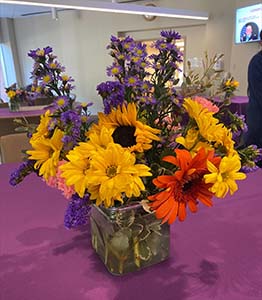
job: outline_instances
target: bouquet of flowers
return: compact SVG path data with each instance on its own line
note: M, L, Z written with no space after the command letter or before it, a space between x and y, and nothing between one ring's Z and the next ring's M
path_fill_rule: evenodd
M10 86L6 88L5 89L7 95L9 99L9 107L11 111L18 111L20 107L21 103L25 101L27 97L27 92L25 89L19 88L18 88L16 83L15 83Z
M29 55L35 62L33 73L35 90L43 90L56 96L54 106L45 113L30 140L32 147L24 163L11 175L10 184L16 185L32 172L36 172L49 185L60 189L70 201L65 215L65 227L70 228L87 223L91 203L102 209L124 207L132 202L141 203L147 214L153 215L163 223L171 224L177 219L184 222L188 208L192 213L196 213L201 203L207 206L212 206L212 197L222 198L237 191L238 187L237 182L246 178L246 172L257 169L255 161L261 159L262 152L254 146L245 147L242 136L246 129L244 117L231 112L229 108L230 99L239 84L231 75L221 76L221 72L215 71L214 66L221 57L217 55L211 59L206 56L203 62L203 74L196 73L188 63L188 72L184 76L183 83L178 86L179 63L182 62L182 56L175 43L182 37L175 31L162 31L161 36L153 45L158 53L148 56L145 45L128 37L122 39L112 36L108 48L113 59L112 65L107 68L107 74L113 79L97 85L97 90L103 101L104 111L98 113L98 122L90 123L88 109L89 104L77 105L71 95L73 78L63 74L64 69L55 58L50 47L30 51ZM158 233L159 227L145 230L140 221L139 234L144 236L140 240L145 242L151 232ZM111 250L120 245L123 252L126 239L117 240L116 236L111 235ZM135 247L136 257L143 258L148 257L148 243L143 249ZM130 218L121 228L121 233L128 231L134 223ZM132 242L137 241L137 234ZM98 242L94 239L93 245Z

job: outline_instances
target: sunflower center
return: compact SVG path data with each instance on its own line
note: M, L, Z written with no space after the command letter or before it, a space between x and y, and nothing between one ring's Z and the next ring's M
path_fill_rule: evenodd
M106 170L106 172L107 176L111 178L117 175L117 166L109 166Z
M136 144L135 131L135 127L131 126L120 126L116 128L112 136L115 143L119 144L123 147L130 147Z

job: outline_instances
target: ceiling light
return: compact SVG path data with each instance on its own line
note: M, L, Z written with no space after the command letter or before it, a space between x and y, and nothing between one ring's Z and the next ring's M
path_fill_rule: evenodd
M0 0L0 3L12 4L37 6L48 7L61 8L83 10L107 12L121 13L154 16L164 17L183 18L187 19L208 20L208 13L205 12L186 10L169 8L159 7L143 6L145 5L127 4L116 3L101 1L77 0L32 0L20 1L4 0Z

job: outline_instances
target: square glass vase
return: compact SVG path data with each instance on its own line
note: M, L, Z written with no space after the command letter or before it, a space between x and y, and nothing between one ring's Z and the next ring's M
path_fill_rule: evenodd
M145 212L140 203L133 203L132 205L108 208L92 206L91 214L90 218L91 226L92 246L110 273L114 275L121 275L142 269L166 260L169 256L170 238L170 226L166 223L161 225L161 221L156 219L155 214Z
M9 111L12 112L16 112L20 111L20 103L17 101L13 101L15 100L11 101L10 99L8 106L9 104Z

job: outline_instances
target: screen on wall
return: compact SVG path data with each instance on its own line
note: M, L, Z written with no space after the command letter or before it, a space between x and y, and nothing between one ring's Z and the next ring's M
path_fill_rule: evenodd
M260 40L259 34L262 29L262 4L255 4L257 5L248 6L236 9L236 15L235 38L235 43L239 44L240 43L244 43L255 42Z

